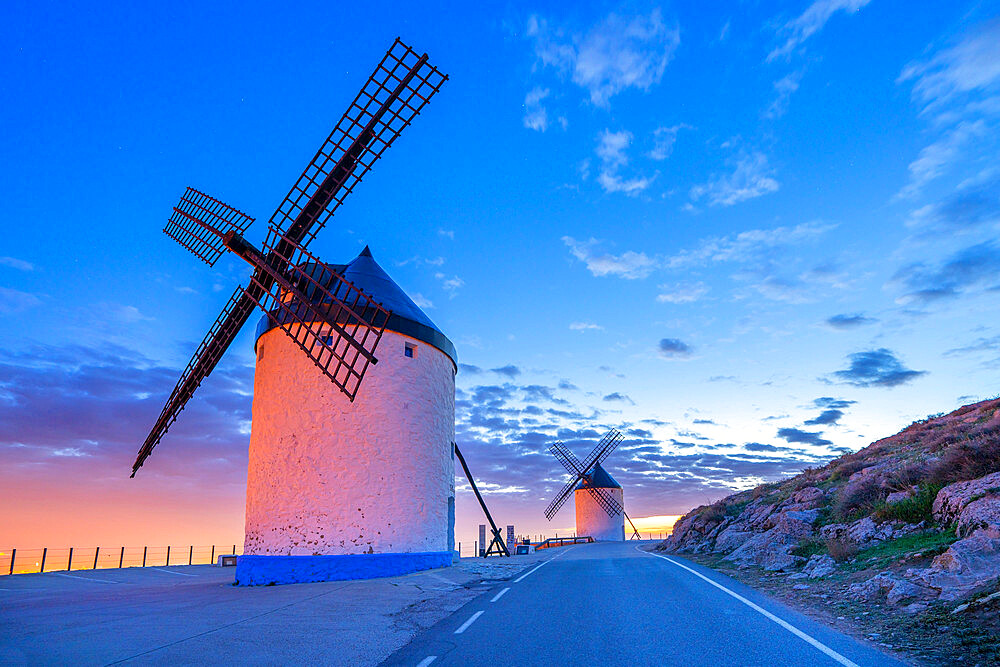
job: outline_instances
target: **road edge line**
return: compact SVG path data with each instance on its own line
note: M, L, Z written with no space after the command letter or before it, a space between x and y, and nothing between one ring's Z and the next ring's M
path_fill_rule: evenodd
M664 560L693 574L726 593L772 621L836 661L845 667L860 667L859 665L782 619L744 597L707 577L693 569L665 556L648 552L635 547L639 551Z

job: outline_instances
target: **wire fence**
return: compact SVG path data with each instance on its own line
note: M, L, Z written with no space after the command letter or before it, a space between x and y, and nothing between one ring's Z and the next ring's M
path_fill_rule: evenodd
M214 564L221 555L242 555L244 546L240 544L224 545L194 546L90 547L0 549L0 575L43 572L156 566L160 567L180 565Z

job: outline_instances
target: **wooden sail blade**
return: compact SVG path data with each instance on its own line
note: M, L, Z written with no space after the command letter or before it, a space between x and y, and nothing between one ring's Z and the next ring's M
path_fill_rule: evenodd
M141 448L133 465L131 477L133 477L176 419L203 380L211 373L254 309L254 300L246 295L243 287L238 287L198 348L182 375Z
M589 473L593 466L604 461L607 457L620 443L623 439L622 434L616 429L612 428L602 439L587 458L583 461L582 469L585 473Z
M549 505L544 512L545 516L548 520L552 519L569 497L578 482L578 478L574 477L560 491Z
M612 517L617 516L623 513L623 507L614 496L610 493L609 489L603 488L588 487L586 489L598 504Z
M197 190L188 187L173 211L163 231L169 236L210 266L214 265L225 249L222 238L227 232L235 231L241 234L254 222L253 218L232 207Z
M582 474L581 464L578 458L560 441L552 445L549 449L551 453L555 456L569 473L573 475L577 475Z
M448 77L428 63L426 54L418 55L413 49L397 39L273 215L269 223L290 240L308 244L374 164L438 91Z
M264 251L270 258L282 247L279 265L290 267L279 272L265 262L260 265L251 280L254 303L278 325L329 379L353 401L369 366L377 362L375 351L391 313L369 295L348 281L297 244L290 242L273 229L264 245ZM258 279L261 274L267 279Z

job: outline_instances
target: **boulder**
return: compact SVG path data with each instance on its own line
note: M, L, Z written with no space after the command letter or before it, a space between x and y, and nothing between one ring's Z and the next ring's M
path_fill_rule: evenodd
M870 517L864 517L850 524L829 524L820 528L820 533L823 538L831 540L852 542L859 548L863 548L915 532L923 528L923 524L911 524L895 521L877 523Z
M915 487L910 487L900 491L889 493L886 499L886 504L894 504L902 501L914 496L916 492Z
M816 578L828 575L836 570L836 563L829 555L813 554L803 568L802 573L811 578Z
M742 566L757 565L768 571L788 570L804 560L800 557L791 555L790 551L803 539L813 534L812 521L816 518L805 512L789 512L776 515L773 527L765 532L754 535L725 558Z
M1000 495L989 494L967 504L961 511L956 520L956 534L960 537L968 536L977 530L984 529L1000 530Z
M848 593L851 597L868 601L876 601L884 598L888 604L895 606L905 603L909 603L930 597L934 592L912 582L900 578L886 572L881 573L866 581L848 586Z
M937 495L932 507L933 516L940 523L946 525L956 521L964 508L971 503L991 493L990 489L1000 489L1000 472L995 472L974 480L955 483L944 487Z
M970 536L952 544L948 550L934 558L929 568L918 570L909 570L908 573L914 581L938 592L941 600L950 601L962 599L981 590L995 585L1000 579L1000 532L989 529L979 529Z
M718 553L729 553L742 545L754 536L754 532L740 530L740 526L733 526L728 527L719 533L715 540L713 548L713 552Z

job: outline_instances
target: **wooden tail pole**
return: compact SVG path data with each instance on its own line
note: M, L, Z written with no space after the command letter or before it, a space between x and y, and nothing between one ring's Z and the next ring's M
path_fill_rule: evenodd
M629 518L626 512L625 515L633 529L633 533L629 539L636 539L641 540L641 537L638 532L635 526L630 517Z
M478 489L473 477L470 472L466 462L457 445L457 443L453 443L456 455L475 494L489 522L493 536L488 548L485 552L485 556L489 556L495 553L502 556L511 556L503 539L500 531L497 527Z

